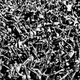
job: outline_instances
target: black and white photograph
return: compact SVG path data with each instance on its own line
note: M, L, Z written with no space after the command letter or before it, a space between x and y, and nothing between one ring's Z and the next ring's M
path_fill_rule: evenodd
M0 80L80 80L80 0L0 0Z

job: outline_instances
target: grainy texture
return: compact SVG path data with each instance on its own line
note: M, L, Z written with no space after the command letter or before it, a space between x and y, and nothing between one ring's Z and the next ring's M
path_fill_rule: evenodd
M0 80L80 80L80 1L78 0L0 0Z

